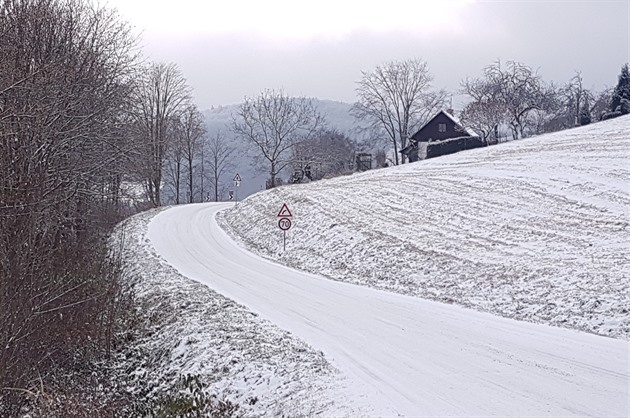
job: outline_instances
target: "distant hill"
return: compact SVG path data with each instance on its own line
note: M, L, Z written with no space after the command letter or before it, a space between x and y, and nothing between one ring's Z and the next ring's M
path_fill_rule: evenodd
M355 126L355 121L350 112L352 104L343 102L313 98L311 99L317 108L326 118L327 125L347 134L351 134ZM202 112L210 135L220 131L227 133L230 129L232 118L232 114L238 110L240 104L233 104L235 105L220 106L209 109Z
M229 182L238 173L243 180L238 191L238 198L241 199L265 188L265 182L268 176L266 172L257 169L254 158L255 152L248 143L235 137L231 130L232 115L236 113L240 104L224 106L219 106L202 112L209 136L213 136L220 132L230 141L234 141L237 151L233 160L234 172L225 178ZM352 104L336 101L313 98L312 100L320 112L325 116L328 127L336 129L353 138L355 125L355 119L349 114Z

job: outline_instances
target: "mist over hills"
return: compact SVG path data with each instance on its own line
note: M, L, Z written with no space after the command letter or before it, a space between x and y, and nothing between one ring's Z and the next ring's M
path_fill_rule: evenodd
M232 130L232 115L236 115L240 104L235 104L224 106L220 106L202 111L209 138L221 133L235 149L228 174L222 180L226 190L234 190L232 182L233 177L238 173L242 180L241 184L237 191L239 200L257 192L265 189L265 184L268 174L265 168L256 163L257 150L253 148L251 144L240 138L236 137ZM326 126L331 129L335 129L354 139L357 139L356 121L350 113L352 104L343 102L312 98L319 112L325 116ZM286 177L286 173L281 177Z

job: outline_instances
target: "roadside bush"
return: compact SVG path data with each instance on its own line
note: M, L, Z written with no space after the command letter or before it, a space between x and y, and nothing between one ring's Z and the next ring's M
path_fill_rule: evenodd
M77 400L76 396L104 384L107 367L102 366L112 350L116 328L124 315L124 300L120 280L120 265L108 256L106 238L111 228L120 218L118 193L122 171L120 155L123 143L121 127L135 61L134 44L125 25L118 22L115 13L96 8L86 0L0 0L0 150L0 417L14 417L25 411L41 411L40 416L95 416L99 403L95 400L65 406L67 414L59 404L60 399ZM105 402L106 395L93 392Z
M206 390L206 386L199 375L192 375L188 374L181 377L178 385L170 390L170 392L154 403L147 415L156 418L178 417L183 418L211 417L218 418L230 418L238 416L238 406L226 400L221 401L214 396L208 394Z
M603 114L601 120L605 120L615 118L621 116L623 116L622 115L621 111L616 111L612 112L608 112Z

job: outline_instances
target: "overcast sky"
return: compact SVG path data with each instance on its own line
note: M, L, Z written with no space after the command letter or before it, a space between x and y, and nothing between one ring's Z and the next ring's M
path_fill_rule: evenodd
M310 0L108 0L107 5L118 9L121 15L140 33L142 50L149 60L177 63L193 89L196 103L202 109L241 102L245 96L254 96L266 88L282 88L289 94L351 102L355 100L354 90L361 73L389 60L420 58L428 62L436 86L456 93L462 78L479 76L483 68L497 59L519 61L537 69L547 81L565 82L573 76L575 70L581 70L587 86L596 90L615 85L622 64L630 60L630 0L541 1L407 0Z

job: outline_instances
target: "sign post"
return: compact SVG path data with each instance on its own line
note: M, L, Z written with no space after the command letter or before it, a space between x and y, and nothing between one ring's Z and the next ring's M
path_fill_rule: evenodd
M283 232L283 251L286 252L286 231L292 227L292 223L291 219L293 216L286 203L284 203L277 215L279 218L278 222L278 226Z
M235 188L236 202L238 202L238 189L240 186L242 180L238 172L236 174L233 180Z

